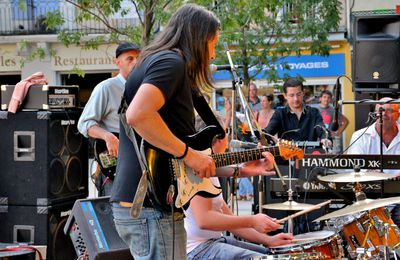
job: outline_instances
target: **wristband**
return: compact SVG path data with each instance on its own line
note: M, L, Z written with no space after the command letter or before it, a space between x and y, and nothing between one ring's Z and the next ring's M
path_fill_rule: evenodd
M237 167L235 167L233 174L233 178L238 178L236 177L240 176L240 169L238 165Z
M186 156L188 152L188 148L189 148L187 143L185 143L185 150L182 156L176 157L174 158L176 159L180 159L178 160L183 159L186 157Z

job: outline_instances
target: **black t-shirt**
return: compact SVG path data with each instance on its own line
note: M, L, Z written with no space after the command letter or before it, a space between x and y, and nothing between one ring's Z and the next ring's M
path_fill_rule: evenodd
M174 135L181 137L195 133L194 121L195 117L192 98L192 91L185 72L185 61L180 55L172 51L162 51L149 57L139 66L134 69L130 75L126 83L124 97L129 105L141 85L146 83L151 84L160 89L165 98L165 104L159 111L162 118ZM113 186L111 201L121 201L132 202L142 173L133 144L128 138L121 123L120 126L120 133L119 154L116 177ZM140 143L141 138L136 134L137 141ZM148 205L147 199L144 203ZM169 181L168 177L164 180Z

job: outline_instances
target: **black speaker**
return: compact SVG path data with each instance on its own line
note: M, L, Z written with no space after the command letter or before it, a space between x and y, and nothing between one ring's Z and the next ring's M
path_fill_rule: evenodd
M400 15L375 15L373 16L361 16L355 17L354 26L354 45L353 68L353 82L356 88L389 88L389 84L396 84L400 83Z
M97 260L120 259L129 260L133 258L127 245L122 241L117 232L114 225L111 206L109 202L109 197L99 197L101 198L77 200L74 205L71 214L68 219L64 229L64 232L70 236L76 252L79 257L89 256L89 260Z
M0 186L0 204L47 206L66 201L73 201L77 199L87 197L88 193L88 141L77 130L77 123L82 110L77 108L76 110L44 111L25 111L12 114L0 110L0 133L1 137L0 148L1 181Z
M46 260L67 260L76 259L75 251L72 243L68 236L64 234L63 229L67 220L68 215L74 202L67 203L44 207L38 206L0 206L0 242L9 243L35 245L47 245Z

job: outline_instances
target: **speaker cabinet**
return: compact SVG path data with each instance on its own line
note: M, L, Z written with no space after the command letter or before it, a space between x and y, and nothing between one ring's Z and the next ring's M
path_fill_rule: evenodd
M36 245L47 245L46 260L67 260L76 259L75 251L72 243L69 237L64 234L63 229L67 220L68 215L74 202L67 203L44 207L38 206L0 206L0 242L5 243Z
M355 18L354 27L354 45L353 68L353 80L356 88L377 88L377 91L382 88L390 88L389 84L396 84L400 83L400 15L378 15L374 16L360 16Z
M64 232L70 236L76 252L79 258L89 255L89 260L101 260L116 259L133 260L128 247L121 239L116 231L112 215L112 210L109 201L109 197L100 197L102 198L77 200L74 205L71 214L68 219L64 229Z
M73 201L77 199L87 197L88 193L88 141L78 131L76 126L82 109L75 110L51 111L26 111L13 114L1 111L0 120L0 134L2 138L0 145L0 160L2 181L0 183L0 204L16 205L47 206L66 201Z

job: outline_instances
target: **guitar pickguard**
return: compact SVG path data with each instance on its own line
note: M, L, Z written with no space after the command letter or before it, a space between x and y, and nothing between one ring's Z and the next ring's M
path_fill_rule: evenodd
M213 184L209 178L201 178L194 174L193 170L185 165L182 160L171 159L177 180L178 184L178 194L174 205L178 208L184 207L184 208L188 207L190 201L195 195L200 193L204 197L214 197L218 196L221 192L221 187L217 187Z

